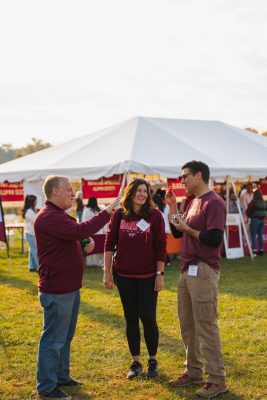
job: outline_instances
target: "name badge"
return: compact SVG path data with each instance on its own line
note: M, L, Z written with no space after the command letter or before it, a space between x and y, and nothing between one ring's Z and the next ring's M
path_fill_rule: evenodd
M150 224L148 223L143 219L142 219L135 225L144 232L145 231L149 228Z
M188 276L197 276L198 270L198 265L189 265L188 274Z

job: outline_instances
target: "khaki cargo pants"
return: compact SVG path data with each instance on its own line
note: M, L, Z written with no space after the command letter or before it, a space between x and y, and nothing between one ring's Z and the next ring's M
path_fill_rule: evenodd
M217 322L217 286L219 278L219 273L214 271L209 265L203 262L198 262L198 272L197 276L188 276L188 271L183 272L180 276L178 284L178 313L182 338L185 346L186 352L185 372L190 376L197 378L202 378L203 358L203 354L206 362L205 371L208 375L207 381L212 383L219 384L225 382L224 364L221 349L221 343L219 330Z

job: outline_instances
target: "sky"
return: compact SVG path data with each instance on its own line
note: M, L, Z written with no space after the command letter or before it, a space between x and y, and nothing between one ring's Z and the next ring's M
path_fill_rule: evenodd
M262 132L267 130L267 0L64 0L0 0L0 144L10 143L15 147L25 146L33 136L56 145L136 116L218 120L243 128L253 127Z

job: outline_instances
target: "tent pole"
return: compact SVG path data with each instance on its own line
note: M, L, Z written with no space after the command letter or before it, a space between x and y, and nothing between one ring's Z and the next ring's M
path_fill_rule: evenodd
M249 252L252 260L254 260L254 256L252 250L251 244L249 239L247 229L244 220L240 205L240 201L238 197L234 181L232 176L231 175L231 180L234 192L237 200L236 201L237 206L238 210L241 220L241 222L246 240L248 245Z
M226 178L226 204L227 216L229 213L229 175L227 175ZM229 240L229 227L227 224L226 230L227 244Z
M126 171L123 175L121 185L119 192L118 197L122 197L122 196L124 192L124 188L126 180L127 174L127 173Z
M127 173L127 182L126 180L127 185L129 185L131 176L131 172L129 170Z
M227 214L229 213L229 177L227 174L226 179L226 200Z

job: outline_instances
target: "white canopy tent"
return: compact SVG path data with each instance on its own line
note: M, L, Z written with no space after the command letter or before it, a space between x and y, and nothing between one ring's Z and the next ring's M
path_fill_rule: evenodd
M67 176L71 179L81 178L88 179L97 179L104 176L108 177L113 175L131 171L146 174L159 174L166 177L173 178L178 176L180 168L184 163L193 159L204 161L210 166L212 177L219 177L228 176L237 177L254 176L263 177L267 176L267 138L226 124L221 122L137 117L100 131L83 136L73 140L0 165L0 181L7 181L14 182L23 180L30 181L38 181L51 174L62 174Z
M267 138L223 123L221 122L137 117L111 127L35 153L0 165L0 181L6 181L13 182L22 181L30 183L42 180L49 175L60 174L65 175L72 179L82 178L87 179L97 179L104 176L109 177L115 174L124 174L123 182L128 171L146 174L158 174L170 178L178 177L183 164L193 159L205 162L209 165L212 178L226 177L229 182L229 176L242 178L248 176L266 177L267 173ZM249 241L238 201L239 212L247 242ZM251 247L249 243L250 254L253 258Z

